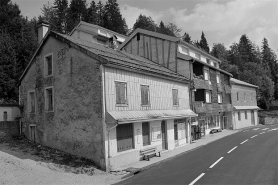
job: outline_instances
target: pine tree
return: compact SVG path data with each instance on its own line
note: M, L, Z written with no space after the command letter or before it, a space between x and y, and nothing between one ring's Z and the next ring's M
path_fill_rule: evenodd
M98 24L98 20L97 7L96 3L92 0L92 3L91 1L90 5L87 10L87 14L84 20L86 22L93 24Z
M208 45L207 41L205 37L205 35L202 31L201 38L201 39L199 43L200 47L204 50L209 53L210 49Z
M67 15L67 30L66 28L67 33L71 32L76 25L82 20L86 17L87 10L86 5L86 0L71 0L68 10Z
M55 10L54 22L56 27L56 31L60 33L66 33L67 21L67 14L66 14L68 7L68 1L66 0L55 0L53 4L55 5L53 7Z
M105 5L104 8L103 23L104 23L103 27L116 32L122 34L126 35L128 30L125 19L123 18L119 8L119 6L116 0L108 0Z
M137 30L135 29L139 28L147 30L156 32L157 26L154 21L153 21L151 17L148 17L144 15L140 14L136 20L135 24L133 26L133 30ZM165 27L163 21L162 23L163 25L161 26Z
M165 26L163 22L161 20L159 27L156 28L156 31L159 33L172 36L175 36L175 34L170 30L168 26Z
M102 28L104 24L103 22L104 8L104 6L101 1L99 1L96 6L97 10L97 25L101 26Z
M186 32L185 32L182 38L183 41L190 43L192 43L192 41L190 35Z

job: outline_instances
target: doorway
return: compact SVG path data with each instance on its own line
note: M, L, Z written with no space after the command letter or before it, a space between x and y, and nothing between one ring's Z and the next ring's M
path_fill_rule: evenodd
M252 110L251 113L251 124L254 125L255 125L255 119L254 114L254 110Z
M167 132L166 123L165 121L162 121L161 124L162 139L162 150L167 150L167 135L166 130Z
M227 121L227 117L225 116L223 116L223 126L224 124L223 128L226 129L227 129L228 124Z

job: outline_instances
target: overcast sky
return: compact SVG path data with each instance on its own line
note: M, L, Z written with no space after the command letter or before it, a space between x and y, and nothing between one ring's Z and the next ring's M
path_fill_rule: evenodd
M212 48L213 43L224 43L227 48L234 42L238 42L241 35L246 34L250 40L261 47L261 42L264 37L268 39L270 47L278 54L278 0L118 0L123 17L124 17L129 28L131 28L140 14L151 16L154 21L158 24L161 20L165 23L172 22L182 29L181 34L182 36L186 30L193 40L200 40L201 32L203 31L209 44L210 48ZM42 5L48 2L53 3L54 0L11 0L18 4L22 12L22 14L32 18L41 14ZM92 0L87 0L88 5Z

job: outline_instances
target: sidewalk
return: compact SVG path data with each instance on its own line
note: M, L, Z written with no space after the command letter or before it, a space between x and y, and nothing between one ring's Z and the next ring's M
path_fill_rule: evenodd
M264 126L262 125L255 125L253 126L235 130L224 130L221 132L219 132L212 134L207 135L198 140L194 141L190 144L183 145L173 150L167 151L167 150L162 152L161 157L154 157L149 160L151 161L142 160L144 161L139 161L135 163L130 164L117 169L117 171L131 171L132 173L146 169L156 164L161 162L172 158L181 154L185 153L203 146L207 144L222 138L239 132L245 130L256 127Z

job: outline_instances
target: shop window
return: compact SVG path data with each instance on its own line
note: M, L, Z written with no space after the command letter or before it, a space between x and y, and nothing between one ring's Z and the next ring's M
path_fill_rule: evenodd
M116 92L116 105L126 105L127 103L127 83L125 82L115 82Z
M142 125L142 132L143 142L143 146L150 145L150 135L149 122L143 122Z
M145 85L141 85L141 105L150 105L150 97L149 86Z
M241 114L239 110L238 115L238 120L241 121Z
M133 127L132 123L128 123L130 124L121 124L116 127L117 146L117 152L120 152L132 149L134 148L133 141Z
M54 98L53 87L47 87L49 88L45 88L45 107L46 111L53 111L54 109Z
M52 54L53 53L49 54L44 57L44 62L45 76L52 76L53 74L53 56Z
M247 111L245 111L245 119L247 120L248 119L247 115Z
M3 116L3 120L6 121L8 120L8 116L7 111L4 111Z
M178 106L179 105L178 98L178 90L176 89L172 89L173 103L174 106Z
M206 98L206 103L211 103L211 91L206 91L205 95L206 94L206 96L205 96Z

